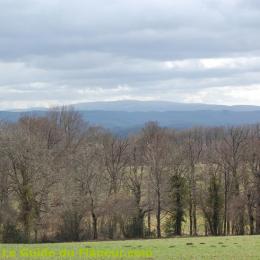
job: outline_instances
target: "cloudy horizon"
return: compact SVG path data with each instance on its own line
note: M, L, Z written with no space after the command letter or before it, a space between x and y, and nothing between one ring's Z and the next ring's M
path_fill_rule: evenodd
M6 109L36 107L47 107L56 105L95 101L130 100L161 100L177 102L234 105L260 105L260 2L256 0L177 0L109 0L84 1L80 0L71 1L65 0L26 0L20 1L10 0L0 2L0 109Z

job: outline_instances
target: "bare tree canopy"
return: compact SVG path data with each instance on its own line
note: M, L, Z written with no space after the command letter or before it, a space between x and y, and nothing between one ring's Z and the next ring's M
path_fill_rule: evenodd
M196 128L180 131L161 127L155 122L148 122L139 133L126 137L116 136L104 129L86 124L82 119L80 113L68 107L51 109L45 116L24 116L16 123L0 122L0 240L4 242L57 241L77 241L91 239L137 238L171 236L184 234L197 235L227 235L260 234L260 125L237 127Z

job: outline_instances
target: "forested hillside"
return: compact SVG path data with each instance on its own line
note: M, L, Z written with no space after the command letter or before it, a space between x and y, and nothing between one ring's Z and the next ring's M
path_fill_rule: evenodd
M130 134L136 133L141 130L148 121L157 121L161 126L178 129L184 129L201 126L205 127L226 126L237 126L247 124L254 124L260 121L260 111L258 110L253 111L251 110L246 111L218 110L205 110L183 111L134 111L130 112L126 111L113 111L105 110L107 111L97 110L77 110L84 121L97 126L101 126L116 134L123 136ZM22 116L44 116L46 112L45 110L37 110L33 111L13 112L4 111L0 112L0 120L15 122Z

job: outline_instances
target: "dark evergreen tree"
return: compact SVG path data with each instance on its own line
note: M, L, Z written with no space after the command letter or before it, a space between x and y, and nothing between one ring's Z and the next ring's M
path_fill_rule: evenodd
M210 182L208 190L207 207L208 208L204 211L206 219L207 219L211 234L214 235L220 235L221 233L222 218L223 200L223 195L221 189L221 184L219 178L214 174L210 177Z
M187 190L186 179L183 177L179 175L173 175L170 179L170 199L172 207L170 212L171 216L167 219L166 224L166 233L169 235L179 235L179 237L182 233L182 224L185 220L185 212L186 200Z

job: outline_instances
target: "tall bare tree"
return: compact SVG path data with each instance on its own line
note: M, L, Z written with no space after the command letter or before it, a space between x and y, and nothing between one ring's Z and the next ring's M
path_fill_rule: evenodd
M163 187L166 180L165 176L167 175L168 171L168 166L169 162L168 157L168 146L169 142L168 141L168 137L166 129L160 128L157 123L151 122L146 124L145 128L143 130L143 139L145 146L144 156L145 156L146 165L149 170L150 178L153 190L155 194L156 200L156 216L157 228L156 226L157 233L157 237L160 238L161 236L161 223L162 203Z
M197 181L196 180L196 166L199 162L202 153L203 147L203 133L202 129L198 128L194 128L185 132L183 141L185 148L185 158L187 159L187 163L189 168L189 190L190 188L189 194L190 198L189 203L189 213L190 231L190 235L197 235L197 189L196 185Z

